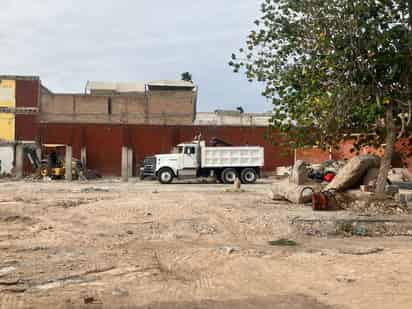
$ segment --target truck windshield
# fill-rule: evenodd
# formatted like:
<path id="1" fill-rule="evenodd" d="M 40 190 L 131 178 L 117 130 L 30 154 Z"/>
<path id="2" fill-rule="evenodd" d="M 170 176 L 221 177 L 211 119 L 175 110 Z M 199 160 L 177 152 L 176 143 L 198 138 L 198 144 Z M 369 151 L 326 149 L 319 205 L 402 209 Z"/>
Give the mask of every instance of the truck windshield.
<path id="1" fill-rule="evenodd" d="M 183 147 L 182 146 L 178 146 L 177 149 L 177 153 L 181 154 L 182 152 L 183 154 Z"/>

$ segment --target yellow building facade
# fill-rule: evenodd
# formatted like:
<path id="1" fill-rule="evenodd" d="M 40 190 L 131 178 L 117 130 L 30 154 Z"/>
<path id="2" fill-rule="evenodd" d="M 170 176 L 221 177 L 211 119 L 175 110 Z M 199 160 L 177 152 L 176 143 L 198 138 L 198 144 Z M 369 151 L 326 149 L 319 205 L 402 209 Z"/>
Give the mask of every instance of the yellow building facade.
<path id="1" fill-rule="evenodd" d="M 11 142 L 15 140 L 15 115 L 13 112 L 16 106 L 16 84 L 15 80 L 0 80 L 0 141 Z"/>

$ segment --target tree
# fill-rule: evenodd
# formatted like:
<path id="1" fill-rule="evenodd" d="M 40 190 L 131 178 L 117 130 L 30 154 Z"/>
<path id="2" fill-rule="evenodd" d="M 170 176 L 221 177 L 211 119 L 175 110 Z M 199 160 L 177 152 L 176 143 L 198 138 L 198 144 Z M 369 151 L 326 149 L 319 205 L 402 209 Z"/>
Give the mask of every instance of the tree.
<path id="1" fill-rule="evenodd" d="M 181 74 L 181 80 L 190 82 L 194 82 L 192 80 L 192 74 L 188 72 L 185 72 Z"/>
<path id="2" fill-rule="evenodd" d="M 381 162 L 376 192 L 383 192 L 396 140 L 407 135 L 411 131 L 412 97 L 412 0 L 265 0 L 261 6 L 262 17 L 255 21 L 256 29 L 251 31 L 246 40 L 246 47 L 240 49 L 238 54 L 232 54 L 232 60 L 229 64 L 233 67 L 235 72 L 244 71 L 250 81 L 256 80 L 265 83 L 265 89 L 262 94 L 273 101 L 274 109 L 274 116 L 271 121 L 273 127 L 285 136 L 293 147 L 299 147 L 308 143 L 317 144 L 323 147 L 336 146 L 344 139 L 354 133 L 360 134 L 355 143 L 355 149 L 367 145 L 376 147 L 385 144 L 385 152 Z"/>

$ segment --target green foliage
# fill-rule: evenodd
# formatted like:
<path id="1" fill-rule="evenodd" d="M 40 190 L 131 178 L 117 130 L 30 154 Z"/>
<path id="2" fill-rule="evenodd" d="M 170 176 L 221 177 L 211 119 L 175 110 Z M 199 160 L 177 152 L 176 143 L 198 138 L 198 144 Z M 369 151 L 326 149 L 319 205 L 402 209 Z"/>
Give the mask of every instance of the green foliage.
<path id="1" fill-rule="evenodd" d="M 272 100 L 274 114 L 272 125 L 280 131 L 292 145 L 297 147 L 310 144 L 318 144 L 324 147 L 336 145 L 346 136 L 355 132 L 360 134 L 359 145 L 379 145 L 384 139 L 386 132 L 382 121 L 386 108 L 390 105 L 396 115 L 408 109 L 411 103 L 412 75 L 412 30 L 409 21 L 411 6 L 407 0 L 264 0 L 261 6 L 261 17 L 255 21 L 256 28 L 248 35 L 245 47 L 240 49 L 238 53 L 232 54 L 230 64 L 235 72 L 243 71 L 249 81 L 263 81 L 266 87 L 262 94 Z M 398 118 L 397 123 L 399 128 L 401 123 Z"/>

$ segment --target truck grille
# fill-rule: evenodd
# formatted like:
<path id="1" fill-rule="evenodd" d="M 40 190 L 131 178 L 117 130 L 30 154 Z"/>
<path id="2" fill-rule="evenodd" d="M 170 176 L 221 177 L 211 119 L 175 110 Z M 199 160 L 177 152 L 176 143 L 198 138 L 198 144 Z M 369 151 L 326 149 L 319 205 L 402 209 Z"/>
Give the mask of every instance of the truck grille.
<path id="1" fill-rule="evenodd" d="M 144 167 L 143 172 L 144 170 L 144 175 L 154 175 L 156 170 L 156 158 L 153 156 L 147 156 L 149 157 L 145 157 L 144 162 Z"/>

